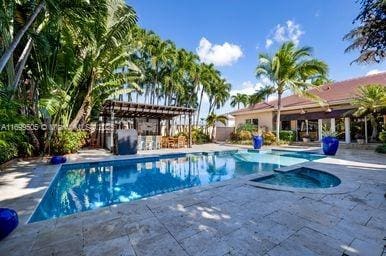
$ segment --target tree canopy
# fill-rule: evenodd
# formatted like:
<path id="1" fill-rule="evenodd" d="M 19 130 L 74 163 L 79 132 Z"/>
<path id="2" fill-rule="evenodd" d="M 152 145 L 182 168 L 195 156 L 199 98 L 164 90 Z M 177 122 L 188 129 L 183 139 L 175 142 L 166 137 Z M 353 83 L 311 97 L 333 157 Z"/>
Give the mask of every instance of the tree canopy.
<path id="1" fill-rule="evenodd" d="M 352 42 L 346 49 L 346 53 L 355 50 L 359 50 L 360 54 L 353 62 L 362 63 L 380 63 L 385 59 L 386 55 L 386 0 L 361 0 L 361 9 L 359 14 L 353 22 L 354 24 L 358 23 L 358 26 L 350 31 L 349 33 L 344 36 L 344 39 Z"/>

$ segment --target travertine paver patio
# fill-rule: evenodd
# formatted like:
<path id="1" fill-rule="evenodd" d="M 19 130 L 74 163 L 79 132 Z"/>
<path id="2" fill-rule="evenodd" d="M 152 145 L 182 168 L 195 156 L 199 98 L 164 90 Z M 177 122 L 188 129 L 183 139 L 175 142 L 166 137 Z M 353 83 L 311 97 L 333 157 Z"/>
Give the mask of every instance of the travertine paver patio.
<path id="1" fill-rule="evenodd" d="M 369 151 L 344 150 L 335 158 L 328 158 L 307 164 L 328 170 L 336 174 L 347 183 L 353 185 L 348 191 L 335 194 L 290 192 L 262 189 L 249 185 L 247 177 L 184 190 L 153 197 L 145 200 L 121 204 L 56 219 L 29 224 L 25 223 L 53 177 L 55 168 L 48 166 L 41 167 L 37 162 L 18 162 L 9 167 L 9 171 L 0 174 L 0 207 L 10 207 L 18 210 L 22 223 L 10 236 L 0 242 L 0 255 L 272 255 L 386 255 L 384 250 L 386 231 L 386 157 Z M 98 158 L 99 153 L 95 151 L 84 151 L 78 158 Z M 224 146 L 210 145 L 191 150 L 213 150 L 230 149 Z"/>

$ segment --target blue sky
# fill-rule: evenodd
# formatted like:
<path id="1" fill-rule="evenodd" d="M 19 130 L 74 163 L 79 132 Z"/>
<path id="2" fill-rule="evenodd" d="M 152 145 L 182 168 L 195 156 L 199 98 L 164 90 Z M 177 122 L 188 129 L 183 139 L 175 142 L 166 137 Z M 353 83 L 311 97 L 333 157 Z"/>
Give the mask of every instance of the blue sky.
<path id="1" fill-rule="evenodd" d="M 198 53 L 203 61 L 213 62 L 231 84 L 233 92 L 250 92 L 262 85 L 254 76 L 254 70 L 257 64 L 257 55 L 261 52 L 274 52 L 282 41 L 289 39 L 294 40 L 300 46 L 306 45 L 314 48 L 314 55 L 329 64 L 329 78 L 338 81 L 364 75 L 373 72 L 386 70 L 386 64 L 368 65 L 349 64 L 357 55 L 357 51 L 346 55 L 343 50 L 348 46 L 348 42 L 342 41 L 342 37 L 353 27 L 352 21 L 359 12 L 359 5 L 352 0 L 292 0 L 260 1 L 252 0 L 209 0 L 128 0 L 129 4 L 134 7 L 139 17 L 139 23 L 144 28 L 153 30 L 164 39 L 170 39 L 175 42 L 177 46 Z M 223 113 L 231 110 L 229 105 L 217 111 Z"/>

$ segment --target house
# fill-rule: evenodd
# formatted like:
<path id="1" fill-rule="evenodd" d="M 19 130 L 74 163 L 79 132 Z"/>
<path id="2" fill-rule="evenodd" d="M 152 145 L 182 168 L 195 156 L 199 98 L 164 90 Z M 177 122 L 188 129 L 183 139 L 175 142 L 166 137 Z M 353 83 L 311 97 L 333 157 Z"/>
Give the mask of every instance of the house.
<path id="1" fill-rule="evenodd" d="M 309 92 L 319 97 L 324 103 L 314 101 L 295 95 L 288 96 L 282 98 L 281 125 L 282 130 L 295 130 L 297 135 L 297 140 L 300 140 L 306 133 L 314 141 L 321 140 L 323 127 L 337 132 L 339 139 L 349 143 L 354 139 L 356 134 L 360 133 L 367 137 L 371 130 L 367 127 L 365 118 L 358 118 L 348 115 L 348 112 L 354 108 L 350 103 L 352 98 L 356 97 L 357 89 L 361 86 L 371 84 L 381 84 L 386 86 L 386 72 L 378 74 L 355 78 L 343 81 L 326 84 L 316 89 L 311 89 Z M 238 128 L 241 124 L 250 123 L 260 127 L 265 127 L 270 130 L 275 130 L 276 124 L 277 100 L 273 100 L 266 102 L 262 102 L 231 113 L 235 118 L 235 124 Z M 385 122 L 386 116 L 382 116 L 378 124 L 380 130 Z"/>

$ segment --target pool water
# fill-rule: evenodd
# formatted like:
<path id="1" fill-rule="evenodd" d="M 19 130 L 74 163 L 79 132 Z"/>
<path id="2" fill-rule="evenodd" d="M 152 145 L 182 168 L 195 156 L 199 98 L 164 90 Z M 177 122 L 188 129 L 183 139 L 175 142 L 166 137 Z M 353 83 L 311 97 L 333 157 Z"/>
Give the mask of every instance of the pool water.
<path id="1" fill-rule="evenodd" d="M 225 152 L 202 153 L 196 154 L 178 154 L 147 158 L 80 164 L 73 164 L 63 165 L 58 172 L 37 208 L 29 220 L 31 222 L 54 218 L 102 207 L 131 201 L 181 189 L 213 183 L 255 173 L 271 171 L 280 167 L 314 160 L 323 156 L 307 153 L 296 153 L 280 151 L 261 152 L 235 151 Z"/>
<path id="2" fill-rule="evenodd" d="M 302 167 L 292 171 L 284 173 L 277 173 L 266 177 L 258 178 L 251 181 L 259 182 L 272 185 L 276 185 L 292 187 L 299 188 L 328 188 L 338 186 L 341 182 L 339 178 L 331 174 L 309 168 Z"/>

